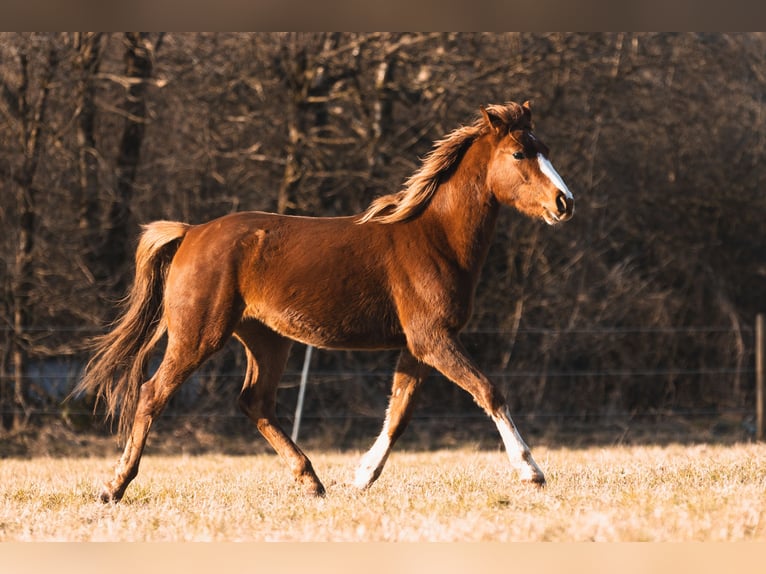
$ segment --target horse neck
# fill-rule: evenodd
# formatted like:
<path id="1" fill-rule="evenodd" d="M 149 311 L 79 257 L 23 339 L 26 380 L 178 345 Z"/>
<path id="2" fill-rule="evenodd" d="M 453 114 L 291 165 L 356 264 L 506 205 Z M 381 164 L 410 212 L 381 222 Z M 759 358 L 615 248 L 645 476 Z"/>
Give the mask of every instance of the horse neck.
<path id="1" fill-rule="evenodd" d="M 429 205 L 420 218 L 424 226 L 430 227 L 436 241 L 440 242 L 442 250 L 447 249 L 452 255 L 460 267 L 477 275 L 486 257 L 493 235 L 499 207 L 498 203 L 486 185 L 486 168 L 491 150 L 490 146 L 481 139 L 470 146 L 451 175 L 437 189 Z"/>

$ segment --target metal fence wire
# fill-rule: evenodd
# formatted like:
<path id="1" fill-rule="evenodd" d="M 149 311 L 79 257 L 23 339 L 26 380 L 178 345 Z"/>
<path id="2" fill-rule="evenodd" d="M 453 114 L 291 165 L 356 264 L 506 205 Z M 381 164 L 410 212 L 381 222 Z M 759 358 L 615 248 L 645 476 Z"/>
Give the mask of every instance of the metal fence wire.
<path id="1" fill-rule="evenodd" d="M 710 327 L 644 328 L 583 328 L 564 331 L 540 328 L 509 330 L 471 330 L 463 334 L 464 345 L 508 399 L 512 414 L 526 425 L 541 427 L 596 423 L 623 426 L 638 422 L 727 420 L 747 434 L 754 434 L 755 393 L 755 354 L 752 328 Z M 397 352 L 387 351 L 374 353 L 318 350 L 296 344 L 280 385 L 277 413 L 294 436 L 316 433 L 318 428 L 334 428 L 346 433 L 366 435 L 378 431 L 384 415 Z M 169 404 L 163 416 L 231 431 L 248 424 L 235 405 L 245 370 L 244 355 L 234 341 L 190 378 Z M 30 359 L 23 377 L 26 416 L 29 421 L 64 420 L 97 423 L 102 417 L 88 396 L 64 401 L 75 385 L 88 357 L 67 356 Z M 420 393 L 413 424 L 445 433 L 475 425 L 479 433 L 493 431 L 484 414 L 465 392 L 434 371 Z M 20 414 L 21 407 L 6 399 L 16 379 L 7 369 L 0 377 L 3 388 L 2 416 Z M 654 353 L 631 356 L 631 343 L 647 348 L 647 338 L 653 342 Z M 698 351 L 715 345 L 715 361 Z M 39 334 L 51 333 L 62 337 L 62 330 L 39 330 Z M 70 334 L 81 336 L 88 334 L 80 330 Z"/>

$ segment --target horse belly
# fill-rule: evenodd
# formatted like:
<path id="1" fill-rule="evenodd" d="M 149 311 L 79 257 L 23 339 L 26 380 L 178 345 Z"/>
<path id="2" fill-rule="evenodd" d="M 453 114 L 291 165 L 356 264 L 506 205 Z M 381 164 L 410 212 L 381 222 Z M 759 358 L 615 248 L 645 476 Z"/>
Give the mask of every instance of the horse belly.
<path id="1" fill-rule="evenodd" d="M 298 300 L 262 314 L 259 319 L 274 330 L 289 338 L 321 348 L 338 349 L 382 349 L 403 347 L 406 342 L 401 328 L 396 320 L 391 318 L 391 313 L 375 307 L 356 305 L 352 302 L 344 305 L 329 303 L 314 305 L 302 305 Z"/>
<path id="2" fill-rule="evenodd" d="M 331 281 L 320 280 L 283 283 L 279 288 L 262 291 L 246 303 L 245 316 L 259 320 L 275 331 L 291 339 L 322 348 L 345 349 L 378 349 L 403 347 L 406 341 L 393 304 L 381 293 L 379 284 L 374 289 L 349 277 L 335 278 Z"/>

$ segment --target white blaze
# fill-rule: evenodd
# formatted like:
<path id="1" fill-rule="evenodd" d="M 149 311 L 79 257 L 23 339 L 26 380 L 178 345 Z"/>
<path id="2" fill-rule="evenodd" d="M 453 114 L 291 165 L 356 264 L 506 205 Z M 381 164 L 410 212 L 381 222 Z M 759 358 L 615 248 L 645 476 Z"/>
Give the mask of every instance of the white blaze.
<path id="1" fill-rule="evenodd" d="M 557 188 L 565 194 L 568 199 L 573 199 L 573 196 L 561 177 L 548 159 L 541 154 L 538 153 L 537 157 L 541 172 L 547 176 L 554 185 Z"/>

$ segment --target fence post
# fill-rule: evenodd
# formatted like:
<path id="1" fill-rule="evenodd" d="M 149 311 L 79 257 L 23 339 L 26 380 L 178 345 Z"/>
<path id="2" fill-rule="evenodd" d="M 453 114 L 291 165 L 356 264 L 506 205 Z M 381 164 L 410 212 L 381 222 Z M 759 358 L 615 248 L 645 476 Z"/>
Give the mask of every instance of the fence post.
<path id="1" fill-rule="evenodd" d="M 296 406 L 294 422 L 291 438 L 293 442 L 297 442 L 301 422 L 304 399 L 313 347 L 309 344 L 306 348 L 303 367 L 301 375 L 301 379 L 298 398 Z"/>
<path id="2" fill-rule="evenodd" d="M 765 417 L 766 415 L 766 391 L 764 387 L 766 383 L 764 379 L 764 367 L 766 351 L 766 344 L 765 319 L 766 315 L 759 313 L 756 317 L 755 340 L 755 353 L 756 357 L 755 361 L 756 381 L 756 440 L 763 441 L 766 437 L 764 426 L 766 425 Z"/>

